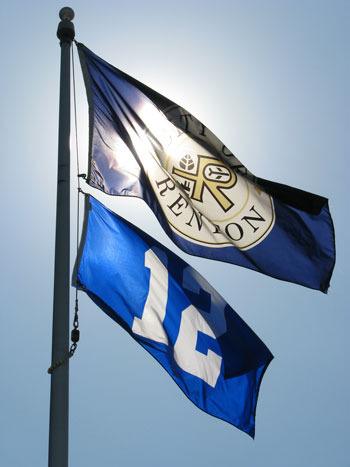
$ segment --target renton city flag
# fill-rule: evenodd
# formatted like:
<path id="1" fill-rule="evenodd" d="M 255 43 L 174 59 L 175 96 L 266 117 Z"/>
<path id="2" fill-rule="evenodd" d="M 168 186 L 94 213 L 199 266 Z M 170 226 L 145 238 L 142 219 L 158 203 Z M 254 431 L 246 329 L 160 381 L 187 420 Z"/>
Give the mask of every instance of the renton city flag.
<path id="1" fill-rule="evenodd" d="M 86 199 L 85 221 L 77 267 L 77 284 L 113 319 L 117 322 L 162 365 L 190 400 L 201 409 L 232 424 L 253 437 L 255 428 L 255 413 L 260 384 L 265 371 L 273 356 L 265 345 L 200 274 L 169 250 L 139 229 L 109 210 L 89 195 Z"/>
<path id="2" fill-rule="evenodd" d="M 90 142 L 88 184 L 109 194 L 142 197 L 153 210 L 164 229 L 174 242 L 187 253 L 240 265 L 279 279 L 327 292 L 335 261 L 334 230 L 326 198 L 256 177 L 223 145 L 213 133 L 188 112 L 168 99 L 107 63 L 78 42 L 78 48 L 88 96 L 90 115 Z"/>

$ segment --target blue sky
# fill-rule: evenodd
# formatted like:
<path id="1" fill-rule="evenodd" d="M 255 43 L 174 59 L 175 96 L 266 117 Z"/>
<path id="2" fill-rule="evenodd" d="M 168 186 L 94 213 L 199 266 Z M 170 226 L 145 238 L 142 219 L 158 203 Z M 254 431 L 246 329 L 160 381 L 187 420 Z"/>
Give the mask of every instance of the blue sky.
<path id="1" fill-rule="evenodd" d="M 114 2 L 70 1 L 75 11 L 76 38 L 100 56 L 180 104 L 204 122 L 256 175 L 329 197 L 336 232 L 337 262 L 328 295 L 266 277 L 242 268 L 185 255 L 169 242 L 151 211 L 140 200 L 97 197 L 179 254 L 206 277 L 276 355 L 264 378 L 258 404 L 255 442 L 233 427 L 196 409 L 152 358 L 83 295 L 80 300 L 81 342 L 71 365 L 70 466 L 159 466 L 318 467 L 349 466 L 348 429 L 350 381 L 348 360 L 350 319 L 347 302 L 349 275 L 348 155 L 349 151 L 350 81 L 349 48 L 350 4 L 346 1 L 182 1 Z M 47 455 L 50 377 L 45 373 L 50 364 L 57 157 L 57 134 L 60 49 L 55 36 L 61 2 L 22 2 L 15 0 L 3 7 L 0 86 L 1 92 L 2 177 L 1 292 L 0 360 L 2 369 L 0 439 L 1 464 L 13 467 L 47 465 Z M 87 105 L 80 70 L 76 59 L 79 139 L 82 167 L 86 167 L 87 146 Z M 74 218 L 75 192 L 72 196 L 72 222 Z M 72 265 L 74 260 L 74 234 L 72 238 Z"/>

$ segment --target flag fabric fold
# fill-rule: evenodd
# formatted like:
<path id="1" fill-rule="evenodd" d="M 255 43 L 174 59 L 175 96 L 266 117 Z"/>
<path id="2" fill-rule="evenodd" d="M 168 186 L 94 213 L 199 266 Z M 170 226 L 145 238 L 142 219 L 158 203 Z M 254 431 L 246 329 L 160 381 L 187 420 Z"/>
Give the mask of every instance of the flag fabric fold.
<path id="1" fill-rule="evenodd" d="M 90 141 L 88 183 L 108 194 L 140 197 L 146 201 L 171 239 L 182 249 L 190 254 L 240 265 L 276 278 L 327 292 L 335 261 L 334 229 L 326 198 L 294 188 L 254 176 L 210 130 L 187 111 L 158 93 L 104 61 L 79 42 L 78 48 L 88 96 L 90 117 Z"/>
<path id="2" fill-rule="evenodd" d="M 161 364 L 185 394 L 197 407 L 210 414 L 226 421 L 254 437 L 255 427 L 255 413 L 259 389 L 263 375 L 273 356 L 265 345 L 203 277 L 185 262 L 148 235 L 108 209 L 93 197 L 87 195 L 84 228 L 76 268 L 76 282 L 108 315 L 118 323 Z"/>

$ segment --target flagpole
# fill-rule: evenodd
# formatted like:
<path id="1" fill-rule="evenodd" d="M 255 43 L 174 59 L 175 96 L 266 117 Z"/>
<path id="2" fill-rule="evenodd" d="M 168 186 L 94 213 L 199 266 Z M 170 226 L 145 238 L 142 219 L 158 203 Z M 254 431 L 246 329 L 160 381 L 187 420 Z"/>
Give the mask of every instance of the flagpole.
<path id="1" fill-rule="evenodd" d="M 71 21 L 74 17 L 74 12 L 71 8 L 65 7 L 60 10 L 59 15 L 61 20 L 58 26 L 57 35 L 60 41 L 61 51 L 59 118 L 58 153 L 57 192 L 56 209 L 56 229 L 54 283 L 52 342 L 52 363 L 50 402 L 49 451 L 48 462 L 49 467 L 68 467 L 68 428 L 69 406 L 69 361 L 67 357 L 69 350 L 69 303 L 70 281 L 70 53 L 72 41 L 75 35 L 74 25 Z M 64 362 L 59 366 L 54 366 L 59 362 Z"/>

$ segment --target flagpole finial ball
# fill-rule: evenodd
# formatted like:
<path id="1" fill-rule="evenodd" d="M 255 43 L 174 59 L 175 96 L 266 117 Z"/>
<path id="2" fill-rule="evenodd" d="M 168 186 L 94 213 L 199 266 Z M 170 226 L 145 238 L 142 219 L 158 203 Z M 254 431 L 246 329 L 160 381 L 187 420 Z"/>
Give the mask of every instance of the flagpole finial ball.
<path id="1" fill-rule="evenodd" d="M 72 20 L 74 17 L 74 10 L 68 7 L 65 7 L 60 10 L 59 15 L 61 20 L 58 26 L 57 32 L 57 36 L 60 40 L 61 45 L 64 43 L 71 43 L 74 39 L 75 35 L 75 31 L 74 24 Z"/>
<path id="2" fill-rule="evenodd" d="M 75 15 L 75 14 L 73 9 L 69 7 L 63 7 L 59 12 L 59 16 L 62 21 L 72 21 Z"/>

